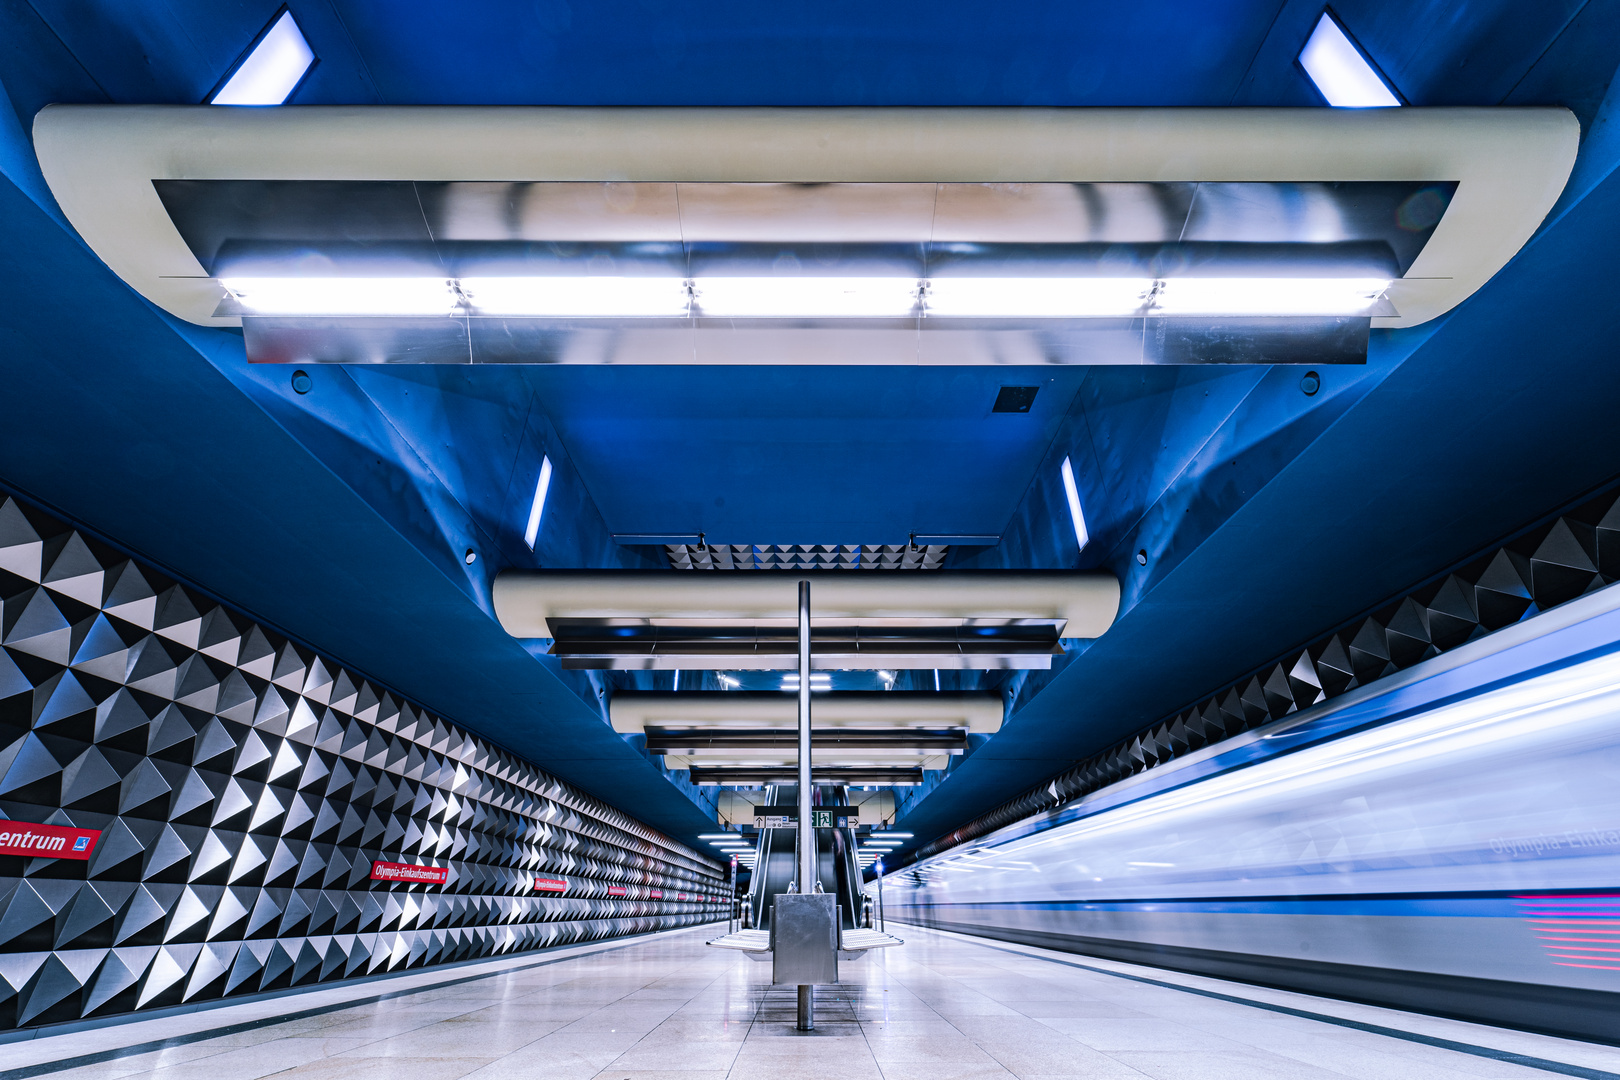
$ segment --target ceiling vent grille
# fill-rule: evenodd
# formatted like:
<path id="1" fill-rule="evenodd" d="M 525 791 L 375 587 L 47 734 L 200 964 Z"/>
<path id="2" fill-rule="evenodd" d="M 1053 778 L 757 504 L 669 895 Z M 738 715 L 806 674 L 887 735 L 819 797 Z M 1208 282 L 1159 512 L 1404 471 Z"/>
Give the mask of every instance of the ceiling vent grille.
<path id="1" fill-rule="evenodd" d="M 947 545 L 914 546 L 908 545 L 703 545 L 665 544 L 671 567 L 681 570 L 936 570 L 942 567 L 949 550 Z"/>

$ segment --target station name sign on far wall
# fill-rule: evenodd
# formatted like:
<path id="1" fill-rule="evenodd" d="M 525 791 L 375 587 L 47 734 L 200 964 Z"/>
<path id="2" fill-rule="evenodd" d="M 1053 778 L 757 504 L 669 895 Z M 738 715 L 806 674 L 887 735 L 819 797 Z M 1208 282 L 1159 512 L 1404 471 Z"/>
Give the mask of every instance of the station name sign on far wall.
<path id="1" fill-rule="evenodd" d="M 829 809 L 811 809 L 812 828 L 822 829 L 853 828 L 859 825 L 859 807 L 837 807 Z M 781 813 L 779 807 L 761 808 L 755 807 L 754 826 L 760 829 L 796 828 L 798 824 L 797 812 Z"/>
<path id="2" fill-rule="evenodd" d="M 7 821 L 0 821 L 0 855 L 81 860 L 89 859 L 101 834 L 99 830 L 85 829 Z"/>
<path id="3" fill-rule="evenodd" d="M 378 861 L 374 861 L 370 876 L 371 880 L 398 881 L 431 884 L 445 884 L 448 879 L 448 868 Z"/>

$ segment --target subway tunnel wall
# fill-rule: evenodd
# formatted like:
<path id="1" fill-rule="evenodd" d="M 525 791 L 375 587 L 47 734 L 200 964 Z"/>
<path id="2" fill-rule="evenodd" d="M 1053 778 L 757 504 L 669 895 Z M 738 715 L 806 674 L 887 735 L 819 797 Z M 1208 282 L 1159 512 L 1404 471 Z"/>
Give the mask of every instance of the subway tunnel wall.
<path id="1" fill-rule="evenodd" d="M 725 882 L 716 864 L 576 789 L 35 508 L 0 495 L 0 851 L 61 846 L 60 857 L 0 853 L 0 1030 L 80 1020 L 714 921 L 726 912 Z M 378 863 L 444 871 L 443 884 L 371 879 Z"/>
<path id="2" fill-rule="evenodd" d="M 953 931 L 1502 1025 L 1620 1044 L 1620 588 L 1610 585 L 1304 711 L 1186 755 L 906 868 L 883 882 L 887 918 Z"/>

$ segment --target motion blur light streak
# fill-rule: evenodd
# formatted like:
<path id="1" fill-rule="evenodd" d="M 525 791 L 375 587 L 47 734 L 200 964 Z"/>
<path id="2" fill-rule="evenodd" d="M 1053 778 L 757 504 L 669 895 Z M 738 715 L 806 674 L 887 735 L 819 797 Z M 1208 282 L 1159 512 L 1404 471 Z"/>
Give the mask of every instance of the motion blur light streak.
<path id="1" fill-rule="evenodd" d="M 1372 67 L 1331 14 L 1324 11 L 1299 56 L 1299 62 L 1330 106 L 1355 108 L 1400 106 L 1401 102 Z"/>
<path id="2" fill-rule="evenodd" d="M 253 50 L 210 101 L 213 105 L 236 106 L 271 106 L 283 104 L 296 88 L 314 62 L 314 54 L 290 11 L 284 11 Z"/>
<path id="3" fill-rule="evenodd" d="M 1559 609 L 1501 632 L 1505 646 L 1483 639 L 1413 668 L 1401 688 L 1355 691 L 1341 704 L 1287 718 L 1230 745 L 1219 743 L 1079 800 L 1047 816 L 1010 826 L 968 850 L 945 853 L 889 879 L 890 917 L 1029 943 L 1540 1029 L 1591 1034 L 1611 1030 L 1620 959 L 1620 790 L 1611 780 L 1620 770 L 1620 655 L 1613 651 L 1620 617 L 1620 590 L 1612 588 L 1583 597 L 1579 612 Z M 1533 659 L 1535 676 L 1501 685 L 1502 675 Z"/>
<path id="4" fill-rule="evenodd" d="M 1515 897 L 1528 925 L 1532 926 L 1555 965 L 1620 971 L 1620 931 L 1620 893 L 1596 893 L 1592 894 L 1553 894 Z"/>

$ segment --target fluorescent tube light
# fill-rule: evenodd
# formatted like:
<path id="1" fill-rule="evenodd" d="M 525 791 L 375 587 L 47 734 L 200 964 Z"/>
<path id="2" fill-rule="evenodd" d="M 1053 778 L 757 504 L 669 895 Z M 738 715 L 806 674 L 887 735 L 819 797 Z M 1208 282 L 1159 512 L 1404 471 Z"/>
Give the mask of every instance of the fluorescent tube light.
<path id="1" fill-rule="evenodd" d="M 1070 458 L 1066 456 L 1063 461 L 1060 470 L 1070 513 L 1079 549 L 1083 551 L 1089 541 L 1089 536 Z"/>
<path id="2" fill-rule="evenodd" d="M 1132 278 L 948 278 L 928 282 L 926 309 L 931 316 L 982 318 L 1076 318 L 1166 316 L 1252 316 L 1368 315 L 1391 283 L 1385 278 L 1208 278 L 1178 277 L 1159 280 Z"/>
<path id="3" fill-rule="evenodd" d="M 461 289 L 477 314 L 568 318 L 635 317 L 686 317 L 690 303 L 686 282 L 679 278 L 637 277 L 548 277 L 480 277 L 460 279 Z"/>
<path id="4" fill-rule="evenodd" d="M 1391 283 L 1384 278 L 1178 277 L 1165 279 L 1025 278 L 947 279 L 930 283 L 926 312 L 935 316 L 986 318 L 1061 318 L 1175 316 L 1369 316 Z M 250 314 L 293 316 L 443 316 L 466 310 L 473 314 L 542 317 L 684 317 L 689 313 L 685 283 L 671 278 L 483 278 L 461 279 L 397 277 L 229 277 L 220 279 L 227 292 Z M 915 306 L 915 282 L 899 279 L 734 279 L 709 279 L 724 284 L 718 304 L 704 283 L 698 294 L 701 314 L 737 317 L 860 318 L 911 315 Z M 872 294 L 861 290 L 873 281 L 884 286 Z"/>
<path id="5" fill-rule="evenodd" d="M 1330 106 L 1355 108 L 1400 106 L 1401 102 L 1372 66 L 1332 15 L 1324 11 L 1310 37 L 1299 55 L 1299 62 Z"/>
<path id="6" fill-rule="evenodd" d="M 1390 285 L 1389 279 L 1369 278 L 1207 278 L 1183 277 L 1162 280 L 1150 314 L 1170 316 L 1195 315 L 1226 316 L 1344 316 L 1369 315 Z"/>
<path id="7" fill-rule="evenodd" d="M 283 12 L 252 51 L 209 102 L 216 105 L 263 106 L 280 105 L 290 96 L 314 62 L 314 54 L 289 10 Z"/>
<path id="8" fill-rule="evenodd" d="M 221 278 L 221 284 L 250 314 L 302 316 L 346 315 L 369 316 L 450 315 L 459 301 L 447 278 L 250 277 Z"/>
<path id="9" fill-rule="evenodd" d="M 701 315 L 719 317 L 838 318 L 905 317 L 915 312 L 919 290 L 917 279 L 886 277 L 852 278 L 810 277 L 774 278 L 713 277 L 694 280 L 694 298 Z"/>
<path id="10" fill-rule="evenodd" d="M 740 834 L 731 833 L 725 834 L 700 834 L 699 838 L 706 840 L 732 840 L 741 839 Z"/>
<path id="11" fill-rule="evenodd" d="M 990 318 L 1045 318 L 1128 317 L 1139 312 L 1147 302 L 1155 282 L 1150 278 L 1046 278 L 932 278 L 927 284 L 925 307 L 929 315 L 947 317 Z"/>
<path id="12" fill-rule="evenodd" d="M 811 690 L 830 690 L 830 683 L 831 677 L 830 673 L 812 673 L 810 684 Z M 784 675 L 780 690 L 798 690 L 800 685 L 800 678 L 798 673 Z"/>
<path id="13" fill-rule="evenodd" d="M 539 477 L 528 517 L 524 535 L 526 544 L 531 551 L 535 548 L 545 502 L 552 476 L 552 467 L 548 456 L 543 456 Z"/>
<path id="14" fill-rule="evenodd" d="M 887 832 L 870 834 L 869 839 L 903 838 L 908 839 L 913 838 L 914 834 L 907 832 L 898 832 L 891 831 Z"/>

